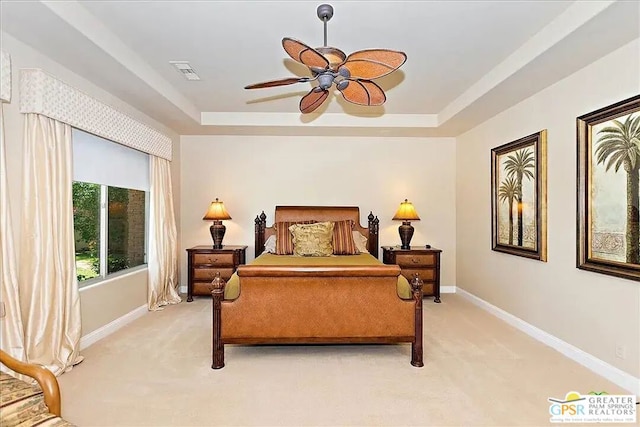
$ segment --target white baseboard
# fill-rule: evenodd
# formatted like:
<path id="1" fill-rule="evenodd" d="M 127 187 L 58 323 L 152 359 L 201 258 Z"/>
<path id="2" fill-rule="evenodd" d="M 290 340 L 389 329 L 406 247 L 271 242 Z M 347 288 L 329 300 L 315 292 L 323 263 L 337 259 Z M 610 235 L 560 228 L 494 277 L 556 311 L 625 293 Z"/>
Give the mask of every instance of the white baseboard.
<path id="1" fill-rule="evenodd" d="M 101 327 L 82 337 L 80 341 L 80 350 L 82 350 L 113 333 L 124 326 L 141 317 L 148 312 L 148 306 L 145 304 Z"/>
<path id="2" fill-rule="evenodd" d="M 457 289 L 457 293 L 476 305 L 537 340 L 553 348 L 569 358 L 584 366 L 599 375 L 609 380 L 624 389 L 636 395 L 640 395 L 640 379 L 633 376 L 552 335 L 497 307 L 462 289 Z"/>

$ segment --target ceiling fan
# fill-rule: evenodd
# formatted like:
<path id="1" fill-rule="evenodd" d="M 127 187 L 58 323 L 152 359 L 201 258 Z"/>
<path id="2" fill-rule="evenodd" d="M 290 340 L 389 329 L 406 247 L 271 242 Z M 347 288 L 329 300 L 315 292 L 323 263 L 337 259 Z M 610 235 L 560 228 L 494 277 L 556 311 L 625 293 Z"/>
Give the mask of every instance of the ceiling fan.
<path id="1" fill-rule="evenodd" d="M 312 48 L 302 42 L 292 38 L 285 37 L 282 41 L 283 48 L 292 59 L 309 67 L 313 77 L 292 77 L 249 85 L 244 89 L 255 89 L 318 81 L 318 86 L 313 87 L 310 92 L 301 99 L 299 107 L 303 114 L 310 113 L 319 107 L 328 97 L 330 89 L 334 83 L 346 101 L 359 105 L 370 106 L 380 106 L 386 101 L 386 96 L 383 90 L 373 80 L 391 73 L 399 68 L 406 60 L 406 53 L 387 49 L 369 49 L 357 51 L 348 56 L 339 49 L 327 46 L 327 22 L 333 17 L 333 7 L 328 4 L 323 4 L 317 7 L 317 16 L 324 22 L 324 47 Z"/>

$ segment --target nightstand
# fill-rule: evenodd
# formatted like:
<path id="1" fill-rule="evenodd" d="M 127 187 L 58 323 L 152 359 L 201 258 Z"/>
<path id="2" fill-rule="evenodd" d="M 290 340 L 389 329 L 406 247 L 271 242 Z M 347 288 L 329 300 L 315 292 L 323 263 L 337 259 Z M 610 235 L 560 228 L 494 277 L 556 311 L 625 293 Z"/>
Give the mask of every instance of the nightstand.
<path id="1" fill-rule="evenodd" d="M 442 251 L 438 249 L 413 246 L 409 249 L 403 249 L 399 246 L 383 246 L 383 264 L 396 264 L 400 266 L 401 270 L 401 274 L 411 281 L 417 272 L 420 278 L 424 282 L 423 291 L 423 296 L 434 296 L 434 302 L 440 303 L 440 254 Z"/>
<path id="2" fill-rule="evenodd" d="M 228 281 L 239 265 L 245 264 L 247 246 L 242 246 L 224 245 L 222 249 L 215 249 L 210 245 L 202 245 L 187 249 L 188 255 L 188 273 L 187 302 L 193 301 L 193 295 L 211 295 L 210 284 L 215 276 L 216 272 L 220 272 L 221 279 Z"/>

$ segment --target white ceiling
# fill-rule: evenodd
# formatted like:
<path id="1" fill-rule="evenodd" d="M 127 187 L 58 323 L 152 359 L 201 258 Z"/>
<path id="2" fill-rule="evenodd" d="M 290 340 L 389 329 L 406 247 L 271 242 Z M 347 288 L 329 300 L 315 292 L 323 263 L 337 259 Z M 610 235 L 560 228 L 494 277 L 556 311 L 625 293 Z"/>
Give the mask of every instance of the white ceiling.
<path id="1" fill-rule="evenodd" d="M 314 47 L 323 46 L 323 23 L 316 17 L 316 8 L 322 1 L 5 1 L 0 6 L 2 29 L 181 134 L 205 134 L 226 133 L 360 135 L 457 135 L 630 41 L 640 36 L 640 1 L 598 1 L 330 1 L 336 13 L 328 25 L 328 44 L 348 53 L 366 48 L 387 48 L 406 52 L 408 60 L 399 70 L 376 81 L 387 93 L 387 101 L 382 107 L 360 107 L 344 101 L 337 90 L 314 115 L 300 115 L 298 101 L 311 87 L 311 83 L 248 91 L 242 88 L 248 84 L 292 76 L 309 76 L 308 68 L 288 58 L 281 45 L 282 37 L 293 37 Z M 202 80 L 188 82 L 168 61 L 188 60 Z"/>

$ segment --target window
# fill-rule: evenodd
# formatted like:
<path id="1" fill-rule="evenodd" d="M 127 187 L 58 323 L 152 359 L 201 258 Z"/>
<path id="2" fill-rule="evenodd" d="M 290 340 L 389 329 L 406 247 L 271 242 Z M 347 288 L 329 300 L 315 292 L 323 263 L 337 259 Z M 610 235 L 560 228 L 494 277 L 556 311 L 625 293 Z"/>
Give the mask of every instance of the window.
<path id="1" fill-rule="evenodd" d="M 108 210 L 107 208 L 108 227 L 107 252 L 107 273 L 109 274 L 129 268 L 145 264 L 145 202 L 146 196 L 145 192 L 137 190 L 113 187 L 107 187 Z"/>
<path id="2" fill-rule="evenodd" d="M 149 172 L 148 155 L 87 133 L 74 129 L 73 134 L 74 163 L 73 208 L 77 275 L 80 286 L 115 273 L 146 264 Z"/>
<path id="3" fill-rule="evenodd" d="M 75 242 L 75 252 L 77 276 L 79 283 L 92 278 L 99 277 L 101 271 L 100 264 L 101 260 L 100 253 L 100 228 L 101 208 L 100 200 L 101 186 L 97 184 L 86 183 L 82 182 L 73 182 L 73 211 Z"/>

